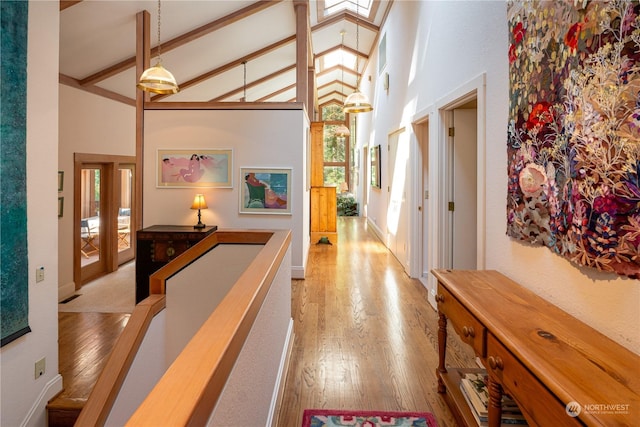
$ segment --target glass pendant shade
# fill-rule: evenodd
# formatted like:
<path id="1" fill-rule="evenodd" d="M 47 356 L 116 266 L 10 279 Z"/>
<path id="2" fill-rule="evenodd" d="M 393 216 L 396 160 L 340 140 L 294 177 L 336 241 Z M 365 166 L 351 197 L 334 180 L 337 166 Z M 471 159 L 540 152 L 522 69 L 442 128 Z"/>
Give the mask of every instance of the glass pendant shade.
<path id="1" fill-rule="evenodd" d="M 350 136 L 351 132 L 350 131 L 344 124 L 342 124 L 335 130 L 335 134 L 339 137 L 343 137 Z"/>
<path id="2" fill-rule="evenodd" d="M 368 97 L 357 89 L 356 91 L 349 95 L 345 101 L 343 111 L 346 113 L 357 113 L 368 112 L 373 110 L 373 108 L 369 101 Z"/>
<path id="3" fill-rule="evenodd" d="M 147 69 L 143 72 L 137 85 L 139 89 L 149 92 L 161 94 L 173 94 L 178 93 L 179 89 L 178 85 L 173 75 L 158 62 L 156 65 Z"/>

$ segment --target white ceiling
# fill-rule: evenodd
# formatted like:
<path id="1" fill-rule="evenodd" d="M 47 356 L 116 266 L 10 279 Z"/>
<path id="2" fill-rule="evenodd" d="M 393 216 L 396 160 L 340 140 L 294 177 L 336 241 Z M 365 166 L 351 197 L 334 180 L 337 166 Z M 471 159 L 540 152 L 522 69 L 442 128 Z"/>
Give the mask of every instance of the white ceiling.
<path id="1" fill-rule="evenodd" d="M 245 1 L 241 0 L 161 0 L 161 54 L 163 66 L 173 73 L 182 89 L 178 94 L 162 97 L 161 101 L 239 101 L 244 95 L 244 66 L 241 61 L 246 60 L 246 101 L 288 102 L 295 100 L 296 28 L 294 0 Z M 134 59 L 136 52 L 136 14 L 144 9 L 150 13 L 150 35 L 152 49 L 157 45 L 158 0 L 96 0 L 60 1 L 60 67 L 61 81 L 133 103 L 137 78 L 134 61 L 107 78 L 87 79 L 124 61 Z M 342 10 L 333 15 L 324 16 L 325 0 L 309 0 L 308 5 L 312 48 L 317 76 L 316 83 L 320 103 L 341 102 L 356 87 L 357 77 L 352 60 L 344 69 L 335 66 L 329 73 L 323 73 L 323 57 L 342 44 L 341 32 L 345 31 L 344 46 L 349 52 L 359 51 L 358 67 L 361 72 L 378 36 L 378 30 L 393 0 L 372 1 L 372 17 L 358 17 L 351 11 Z M 173 49 L 167 48 L 172 40 L 213 22 L 215 29 Z M 276 47 L 260 55 L 260 51 L 272 45 Z M 251 11 L 236 18 L 245 8 Z M 350 7 L 362 7 L 355 0 Z M 371 0 L 361 0 L 363 7 Z M 196 78 L 197 84 L 186 84 Z M 157 61 L 152 55 L 152 66 Z"/>

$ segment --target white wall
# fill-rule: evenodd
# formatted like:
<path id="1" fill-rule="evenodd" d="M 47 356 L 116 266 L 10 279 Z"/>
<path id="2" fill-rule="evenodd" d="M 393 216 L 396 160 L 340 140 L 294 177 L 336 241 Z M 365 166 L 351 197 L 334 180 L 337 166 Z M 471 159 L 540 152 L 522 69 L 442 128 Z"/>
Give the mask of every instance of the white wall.
<path id="1" fill-rule="evenodd" d="M 44 408 L 48 400 L 62 389 L 62 380 L 58 372 L 57 284 L 58 270 L 57 243 L 58 239 L 57 222 L 57 177 L 58 109 L 58 39 L 59 23 L 57 2 L 29 2 L 29 17 L 27 77 L 27 210 L 29 285 L 29 325 L 32 331 L 0 349 L 0 426 L 42 426 L 46 424 Z M 34 379 L 35 361 L 46 357 L 46 373 L 38 379 Z M 45 268 L 45 281 L 35 283 L 35 269 L 41 266 Z"/>
<path id="2" fill-rule="evenodd" d="M 303 278 L 309 247 L 309 195 L 306 184 L 306 159 L 308 124 L 304 110 L 146 110 L 145 115 L 144 189 L 143 227 L 162 224 L 191 225 L 197 223 L 197 214 L 190 209 L 195 193 L 204 193 L 209 208 L 201 211 L 203 223 L 224 228 L 275 229 L 292 229 L 292 278 Z M 233 149 L 233 188 L 156 188 L 156 173 L 157 149 Z M 292 215 L 239 214 L 239 190 L 244 181 L 239 174 L 240 167 L 292 168 Z"/>
<path id="3" fill-rule="evenodd" d="M 483 225 L 486 235 L 486 268 L 497 270 L 530 289 L 634 352 L 640 353 L 640 285 L 638 281 L 579 267 L 543 247 L 531 246 L 509 238 L 506 233 L 507 159 L 506 150 L 508 107 L 508 59 L 507 4 L 502 1 L 432 1 L 428 2 L 396 1 L 381 32 L 387 34 L 387 71 L 390 75 L 390 91 L 388 95 L 381 89 L 381 81 L 376 79 L 377 51 L 372 55 L 363 79 L 362 91 L 375 86 L 378 90 L 372 101 L 375 111 L 362 115 L 359 144 L 383 144 L 383 162 L 386 161 L 386 134 L 403 126 L 410 126 L 411 118 L 424 111 L 429 111 L 443 99 L 469 82 L 486 73 L 486 132 L 486 194 L 483 202 L 486 207 Z M 384 194 L 369 193 L 368 217 L 385 218 L 386 206 L 383 201 Z M 430 135 L 440 135 L 436 113 L 429 122 Z M 433 180 L 440 180 L 437 170 L 431 170 Z M 383 174 L 382 183 L 384 189 L 389 181 Z M 376 224 L 386 232 L 380 220 Z"/>
<path id="4" fill-rule="evenodd" d="M 59 85 L 59 133 L 58 166 L 64 173 L 64 188 L 61 194 L 65 200 L 64 216 L 58 222 L 58 232 L 61 237 L 58 242 L 59 264 L 59 301 L 73 294 L 75 290 L 73 279 L 73 193 L 74 153 L 102 154 L 107 155 L 135 156 L 135 107 L 109 100 L 69 86 Z"/>

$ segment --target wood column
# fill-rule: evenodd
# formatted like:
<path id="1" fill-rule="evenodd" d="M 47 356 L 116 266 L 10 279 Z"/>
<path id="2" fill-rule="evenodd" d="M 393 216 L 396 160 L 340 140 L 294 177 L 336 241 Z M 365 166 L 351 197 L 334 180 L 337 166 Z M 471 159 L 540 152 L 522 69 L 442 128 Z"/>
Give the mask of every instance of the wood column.
<path id="1" fill-rule="evenodd" d="M 312 110 L 313 106 L 309 103 L 308 94 L 309 81 L 308 77 L 309 57 L 309 30 L 308 7 L 308 0 L 293 0 L 296 17 L 296 101 L 304 104 L 310 117 L 312 117 Z"/>
<path id="2" fill-rule="evenodd" d="M 327 238 L 333 244 L 337 243 L 337 204 L 336 187 L 324 187 L 324 122 L 311 122 L 311 180 L 310 215 L 310 238 L 312 243 L 316 243 L 323 238 Z"/>
<path id="3" fill-rule="evenodd" d="M 130 225 L 131 235 L 135 237 L 135 231 L 142 228 L 143 208 L 144 136 L 144 105 L 150 98 L 148 93 L 142 90 L 136 89 L 136 150 L 134 194 L 134 211 L 135 215 L 132 216 Z M 150 65 L 150 15 L 147 10 L 136 13 L 136 80 Z M 135 252 L 135 239 L 130 239 L 132 248 Z M 136 85 L 137 81 L 132 83 Z"/>

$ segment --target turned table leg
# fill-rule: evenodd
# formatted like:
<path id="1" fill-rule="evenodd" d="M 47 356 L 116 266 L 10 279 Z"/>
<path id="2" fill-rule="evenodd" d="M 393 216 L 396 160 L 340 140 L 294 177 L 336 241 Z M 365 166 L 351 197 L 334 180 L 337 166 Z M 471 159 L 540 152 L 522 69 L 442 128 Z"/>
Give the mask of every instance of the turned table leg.
<path id="1" fill-rule="evenodd" d="M 446 353 L 447 331 L 447 319 L 445 315 L 439 312 L 438 329 L 438 339 L 439 359 L 439 363 L 437 369 L 438 386 L 437 389 L 438 393 L 446 393 L 446 388 L 441 378 L 441 374 L 446 374 L 447 372 L 445 364 Z"/>

